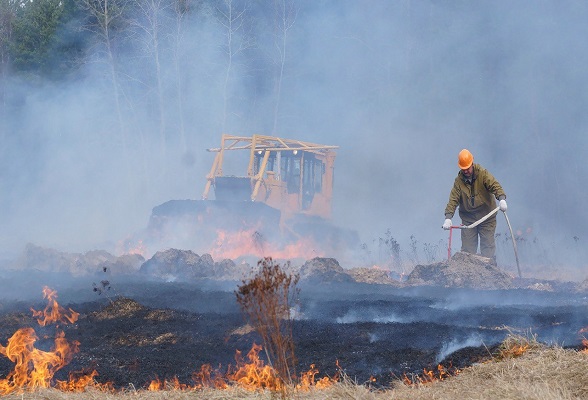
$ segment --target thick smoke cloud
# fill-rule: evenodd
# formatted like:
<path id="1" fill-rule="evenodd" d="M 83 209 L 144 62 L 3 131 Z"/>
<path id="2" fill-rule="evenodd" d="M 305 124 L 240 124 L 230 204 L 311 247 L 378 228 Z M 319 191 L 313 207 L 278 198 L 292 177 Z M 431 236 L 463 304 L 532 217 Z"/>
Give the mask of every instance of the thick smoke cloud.
<path id="1" fill-rule="evenodd" d="M 89 46 L 86 61 L 73 81 L 33 86 L 14 76 L 5 77 L 2 131 L 0 248 L 5 257 L 19 252 L 26 241 L 74 252 L 114 246 L 117 241 L 146 226 L 152 207 L 170 199 L 199 198 L 213 157 L 204 149 L 218 146 L 221 132 L 245 135 L 263 133 L 340 146 L 336 163 L 335 223 L 358 231 L 367 246 L 375 246 L 388 229 L 408 259 L 411 243 L 419 249 L 421 262 L 427 261 L 426 252 L 438 260 L 444 257 L 448 233 L 441 229 L 445 205 L 457 168 L 457 154 L 464 146 L 472 151 L 477 161 L 492 172 L 506 190 L 513 229 L 521 232 L 520 257 L 529 272 L 538 265 L 581 267 L 585 259 L 588 222 L 584 208 L 588 171 L 583 159 L 587 149 L 587 49 L 583 42 L 587 32 L 588 5 L 581 1 L 468 2 L 464 1 L 368 1 L 286 1 L 295 8 L 286 37 L 286 51 L 276 131 L 274 127 L 279 28 L 269 3 L 248 9 L 244 28 L 234 36 L 243 50 L 235 53 L 227 76 L 226 31 L 214 12 L 225 3 L 207 4 L 209 11 L 186 15 L 177 60 L 172 56 L 170 40 L 160 59 L 164 124 L 158 116 L 157 97 L 144 87 L 156 88 L 149 50 L 128 38 L 119 42 L 119 66 L 130 78 L 122 83 L 121 124 L 116 114 L 103 53 Z M 498 258 L 513 264 L 513 254 L 504 217 L 498 216 Z M 179 81 L 184 101 L 179 105 L 176 93 Z M 583 279 L 574 268 L 565 278 Z M 161 21 L 174 24 L 172 13 Z"/>

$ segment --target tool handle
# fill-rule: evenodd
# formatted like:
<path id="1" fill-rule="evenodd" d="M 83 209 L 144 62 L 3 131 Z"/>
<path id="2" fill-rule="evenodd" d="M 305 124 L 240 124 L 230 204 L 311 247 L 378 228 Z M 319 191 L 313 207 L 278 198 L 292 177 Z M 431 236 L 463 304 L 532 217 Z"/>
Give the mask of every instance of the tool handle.
<path id="1" fill-rule="evenodd" d="M 497 207 L 494 209 L 485 216 L 483 217 L 477 221 L 469 225 L 454 225 L 450 226 L 449 232 L 448 251 L 448 261 L 450 260 L 451 256 L 452 229 L 470 229 L 475 227 L 489 218 L 496 213 L 499 209 L 499 207 Z M 515 254 L 516 252 L 516 247 L 515 249 Z M 508 223 L 508 219 L 507 217 L 507 221 Z M 506 212 L 505 215 L 506 217 Z"/>
<path id="2" fill-rule="evenodd" d="M 497 207 L 494 209 L 485 216 L 481 218 L 475 222 L 471 224 L 464 227 L 464 229 L 470 229 L 475 227 L 485 221 L 493 215 L 499 210 L 499 207 Z"/>

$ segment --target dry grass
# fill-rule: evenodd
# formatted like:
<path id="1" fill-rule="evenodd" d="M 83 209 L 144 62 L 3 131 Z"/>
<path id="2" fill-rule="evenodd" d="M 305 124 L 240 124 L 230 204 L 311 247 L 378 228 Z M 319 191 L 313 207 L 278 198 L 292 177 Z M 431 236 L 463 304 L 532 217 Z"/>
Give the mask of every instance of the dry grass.
<path id="1" fill-rule="evenodd" d="M 561 348 L 546 348 L 529 350 L 524 354 L 518 357 L 496 360 L 468 368 L 458 375 L 450 379 L 414 389 L 410 387 L 400 387 L 394 390 L 394 399 L 504 399 L 588 399 L 588 355 L 571 350 L 565 350 Z"/>
<path id="2" fill-rule="evenodd" d="M 347 378 L 329 388 L 290 392 L 287 398 L 305 400 L 326 399 L 405 400 L 496 399 L 530 399 L 553 400 L 584 399 L 588 398 L 588 354 L 559 347 L 549 347 L 539 344 L 532 338 L 513 336 L 507 339 L 494 359 L 464 369 L 457 375 L 444 380 L 431 383 L 407 386 L 400 381 L 393 382 L 393 388 L 383 391 L 376 391 L 355 383 Z M 132 388 L 116 393 L 106 393 L 90 390 L 80 394 L 62 392 L 55 390 L 42 390 L 32 393 L 16 394 L 2 397 L 6 399 L 84 400 L 88 399 L 137 400 L 162 399 L 273 399 L 281 397 L 274 392 L 267 391 L 253 392 L 235 387 L 223 390 L 208 389 L 196 391 L 163 391 L 157 392 L 137 391 Z"/>

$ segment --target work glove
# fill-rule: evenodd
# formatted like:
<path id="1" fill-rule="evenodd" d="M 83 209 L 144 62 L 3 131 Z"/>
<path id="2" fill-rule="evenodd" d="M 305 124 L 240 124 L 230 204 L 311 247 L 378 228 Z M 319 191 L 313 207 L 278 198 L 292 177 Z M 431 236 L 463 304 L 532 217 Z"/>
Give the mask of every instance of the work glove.
<path id="1" fill-rule="evenodd" d="M 446 230 L 450 230 L 452 225 L 452 223 L 451 219 L 445 219 L 444 223 L 442 227 L 442 228 Z"/>
<path id="2" fill-rule="evenodd" d="M 505 199 L 503 199 L 499 201 L 499 207 L 501 211 L 506 212 L 507 210 L 507 204 Z"/>

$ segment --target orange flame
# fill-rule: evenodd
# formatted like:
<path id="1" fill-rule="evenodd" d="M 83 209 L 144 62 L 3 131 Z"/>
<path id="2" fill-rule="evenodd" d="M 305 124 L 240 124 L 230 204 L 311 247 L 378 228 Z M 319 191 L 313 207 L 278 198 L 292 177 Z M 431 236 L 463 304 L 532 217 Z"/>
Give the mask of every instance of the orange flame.
<path id="1" fill-rule="evenodd" d="M 407 385 L 422 384 L 426 384 L 438 381 L 444 380 L 449 377 L 457 375 L 460 371 L 459 369 L 450 367 L 449 369 L 438 363 L 436 370 L 432 369 L 424 368 L 422 373 L 416 375 L 411 378 L 405 373 L 403 376 L 403 382 Z"/>
<path id="2" fill-rule="evenodd" d="M 126 254 L 134 254 L 144 256 L 147 254 L 147 248 L 145 244 L 144 245 L 143 240 L 138 240 L 135 246 L 127 250 Z"/>
<path id="3" fill-rule="evenodd" d="M 583 354 L 588 354 L 588 339 L 587 339 L 584 337 L 582 337 L 582 340 L 581 340 L 583 348 L 580 352 L 585 353 Z M 578 332 L 578 334 L 580 334 L 588 332 L 588 326 L 581 328 Z"/>
<path id="4" fill-rule="evenodd" d="M 134 255 L 132 254 L 140 255 L 144 257 L 148 254 L 148 250 L 145 244 L 142 239 L 136 239 L 129 237 L 121 240 L 117 242 L 116 246 L 116 250 L 115 250 L 118 255 L 125 255 L 123 254 Z"/>
<path id="5" fill-rule="evenodd" d="M 228 384 L 225 378 L 219 370 L 213 370 L 211 364 L 202 365 L 200 371 L 193 373 L 193 379 L 196 383 L 196 388 L 202 388 L 206 387 L 209 388 L 224 389 L 228 388 Z"/>
<path id="6" fill-rule="evenodd" d="M 324 256 L 324 252 L 308 238 L 302 238 L 297 241 L 281 246 L 271 241 L 264 238 L 254 229 L 251 229 L 234 232 L 230 232 L 221 230 L 217 230 L 217 237 L 213 246 L 209 252 L 213 258 L 228 259 L 234 259 L 245 256 L 264 257 L 271 254 L 273 258 L 282 259 L 302 258 L 307 259 Z"/>
<path id="7" fill-rule="evenodd" d="M 310 368 L 308 371 L 301 374 L 300 383 L 295 387 L 303 391 L 307 391 L 313 388 L 319 389 L 323 389 L 327 388 L 331 386 L 339 380 L 337 375 L 333 378 L 328 377 L 326 376 L 315 381 L 315 377 L 319 371 L 315 368 L 315 364 L 311 364 Z"/>
<path id="8" fill-rule="evenodd" d="M 584 353 L 588 354 L 588 339 L 584 338 L 582 340 L 582 345 L 584 348 L 580 351 L 583 353 Z"/>
<path id="9" fill-rule="evenodd" d="M 530 347 L 528 343 L 524 343 L 526 344 L 515 345 L 511 346 L 506 349 L 501 350 L 499 355 L 502 358 L 518 357 L 524 354 L 529 348 Z"/>
<path id="10" fill-rule="evenodd" d="M 37 320 L 40 326 L 45 326 L 50 323 L 55 323 L 59 322 L 66 323 L 73 323 L 77 321 L 79 314 L 71 309 L 66 310 L 56 302 L 57 292 L 45 286 L 43 289 L 43 297 L 48 300 L 48 304 L 43 311 L 37 311 L 32 308 L 33 317 L 37 317 Z"/>
<path id="11" fill-rule="evenodd" d="M 4 346 L 0 344 L 0 353 L 15 363 L 14 370 L 9 373 L 5 379 L 0 379 L 0 395 L 27 390 L 31 391 L 37 388 L 48 388 L 52 386 L 55 373 L 71 362 L 75 354 L 79 352 L 79 342 L 66 340 L 63 330 L 56 330 L 53 348 L 48 352 L 35 348 L 35 342 L 39 339 L 33 328 L 27 327 L 17 330 Z M 177 376 L 170 380 L 153 380 L 148 387 L 149 391 L 166 390 L 185 390 L 212 387 L 222 389 L 228 388 L 231 382 L 248 390 L 267 389 L 277 391 L 284 389 L 284 384 L 274 369 L 258 357 L 263 347 L 254 343 L 246 357 L 247 363 L 238 350 L 235 355 L 236 367 L 223 375 L 209 365 L 202 366 L 199 372 L 193 373 L 193 378 L 196 383 L 194 387 L 179 382 Z M 58 304 L 56 291 L 44 286 L 43 295 L 48 300 L 48 304 L 43 311 L 31 310 L 41 327 L 51 323 L 75 323 L 80 315 L 71 309 L 67 310 Z M 94 370 L 88 373 L 80 371 L 69 374 L 69 380 L 63 381 L 57 380 L 54 385 L 56 389 L 69 392 L 81 392 L 90 386 L 103 391 L 114 391 L 113 385 L 109 383 L 101 384 L 93 380 L 99 373 Z M 319 389 L 327 388 L 338 381 L 338 374 L 333 378 L 326 377 L 316 380 L 317 370 L 313 364 L 308 371 L 302 374 L 296 388 L 300 390 Z"/>
<path id="12" fill-rule="evenodd" d="M 39 387 L 46 388 L 50 386 L 50 381 L 54 373 L 67 363 L 64 357 L 70 350 L 75 351 L 76 348 L 71 349 L 69 345 L 59 335 L 55 340 L 55 351 L 47 352 L 34 348 L 34 344 L 38 338 L 32 328 L 21 328 L 15 332 L 9 340 L 6 347 L 0 345 L 0 353 L 4 355 L 16 364 L 13 371 L 9 373 L 6 379 L 0 380 L 0 393 L 7 394 L 26 386 L 32 389 Z"/>
<path id="13" fill-rule="evenodd" d="M 174 390 L 179 391 L 189 389 L 188 385 L 180 383 L 178 378 L 175 377 L 170 380 L 166 380 L 162 381 L 159 379 L 152 380 L 148 388 L 149 391 Z"/>
<path id="14" fill-rule="evenodd" d="M 259 357 L 259 353 L 263 347 L 254 343 L 251 349 L 247 354 L 248 364 L 243 359 L 239 350 L 235 357 L 238 369 L 233 373 L 228 375 L 228 379 L 235 382 L 240 386 L 249 390 L 255 390 L 265 388 L 272 390 L 281 390 L 282 384 L 278 378 L 276 372 L 271 366 L 265 365 L 263 361 Z"/>
<path id="15" fill-rule="evenodd" d="M 81 372 L 74 373 L 74 372 L 69 374 L 69 381 L 61 381 L 57 380 L 55 387 L 56 389 L 67 392 L 82 392 L 88 387 L 93 387 L 98 389 L 102 391 L 115 391 L 112 383 L 108 382 L 104 384 L 97 383 L 94 379 L 99 374 L 95 369 L 89 373 Z"/>
<path id="16" fill-rule="evenodd" d="M 50 387 L 55 373 L 70 362 L 79 350 L 79 342 L 75 341 L 70 342 L 66 340 L 64 332 L 57 329 L 52 349 L 48 352 L 35 348 L 35 342 L 39 339 L 33 328 L 27 327 L 17 330 L 8 341 L 6 346 L 0 345 L 0 352 L 15 364 L 14 370 L 9 373 L 5 379 L 0 379 L 0 394 L 7 394 L 26 389 L 31 390 Z M 41 326 L 56 322 L 71 323 L 76 322 L 79 314 L 70 309 L 66 310 L 56 302 L 56 292 L 46 287 L 43 289 L 44 297 L 48 300 L 48 304 L 44 311 L 36 311 L 32 309 L 33 315 Z M 93 382 L 93 377 L 98 373 L 94 372 L 87 377 L 80 376 L 76 380 L 69 382 L 58 382 L 58 387 L 70 390 L 79 390 Z"/>
<path id="17" fill-rule="evenodd" d="M 284 388 L 284 384 L 273 367 L 266 365 L 258 356 L 263 347 L 254 343 L 250 351 L 243 357 L 241 351 L 237 350 L 235 355 L 236 365 L 223 375 L 219 370 L 213 370 L 210 364 L 203 365 L 199 372 L 195 372 L 192 377 L 195 383 L 193 387 L 180 383 L 176 377 L 169 381 L 156 379 L 151 382 L 148 387 L 148 391 L 173 390 L 184 390 L 208 388 L 227 389 L 231 383 L 250 391 L 254 391 L 262 389 L 267 389 L 278 392 Z M 295 387 L 299 390 L 306 391 L 312 388 L 324 389 L 339 381 L 338 374 L 333 378 L 325 377 L 315 380 L 318 371 L 313 363 L 307 372 L 301 374 L 300 381 Z"/>
<path id="18" fill-rule="evenodd" d="M 236 365 L 234 372 L 229 371 L 224 378 L 219 374 L 212 371 L 212 367 L 208 364 L 202 366 L 200 372 L 193 374 L 193 379 L 197 382 L 194 388 L 213 387 L 222 389 L 228 387 L 228 381 L 233 382 L 239 386 L 252 391 L 265 388 L 272 390 L 279 390 L 282 386 L 281 382 L 277 377 L 275 370 L 270 366 L 264 364 L 263 360 L 259 359 L 259 353 L 262 349 L 262 346 L 254 344 L 246 356 L 249 362 L 245 362 L 241 352 L 237 350 L 235 355 Z M 180 384 L 175 376 L 171 381 L 156 379 L 150 383 L 148 390 L 155 391 L 167 389 L 180 390 L 185 390 L 189 388 L 187 385 Z"/>

